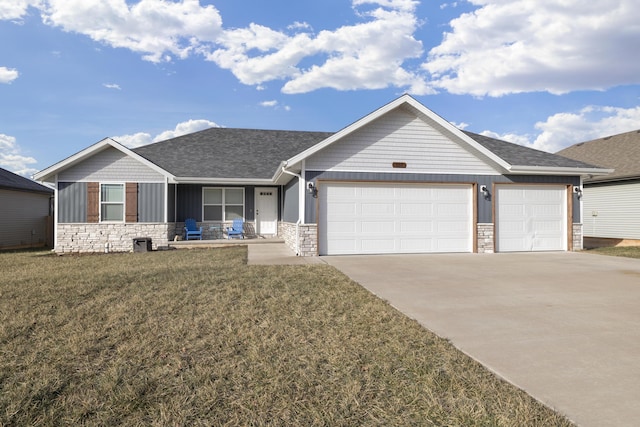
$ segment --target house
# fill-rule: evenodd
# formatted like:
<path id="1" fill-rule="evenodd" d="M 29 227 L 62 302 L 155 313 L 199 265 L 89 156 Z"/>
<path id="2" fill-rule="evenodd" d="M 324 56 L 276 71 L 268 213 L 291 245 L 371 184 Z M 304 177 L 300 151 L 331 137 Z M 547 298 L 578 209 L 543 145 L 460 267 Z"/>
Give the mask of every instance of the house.
<path id="1" fill-rule="evenodd" d="M 587 176 L 584 180 L 584 193 L 583 198 L 585 247 L 640 245 L 640 129 L 576 144 L 557 153 L 565 157 L 613 169 L 613 173 L 605 176 Z"/>
<path id="2" fill-rule="evenodd" d="M 573 188 L 579 188 L 582 177 L 605 175 L 607 169 L 460 130 L 408 95 L 403 95 L 336 133 L 214 128 L 129 150 L 109 137 L 36 174 L 36 179 L 53 184 L 56 189 L 55 249 L 59 252 L 130 251 L 133 237 L 151 237 L 154 248 L 167 245 L 181 233 L 185 219 L 194 217 L 204 230 L 205 240 L 213 237 L 217 227 L 228 225 L 235 218 L 243 218 L 250 236 L 280 236 L 300 256 L 326 255 L 451 252 L 568 251 L 582 248 L 581 207 Z"/>
<path id="3" fill-rule="evenodd" d="M 4 169 L 0 168 L 0 250 L 50 246 L 52 245 L 51 201 L 54 191 L 50 188 Z"/>

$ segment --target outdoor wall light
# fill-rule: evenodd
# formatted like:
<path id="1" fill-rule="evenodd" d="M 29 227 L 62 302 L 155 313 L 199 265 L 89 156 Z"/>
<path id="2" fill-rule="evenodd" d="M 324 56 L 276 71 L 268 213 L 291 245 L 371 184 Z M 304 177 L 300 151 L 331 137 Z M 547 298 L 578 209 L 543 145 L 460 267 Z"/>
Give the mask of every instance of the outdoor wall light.
<path id="1" fill-rule="evenodd" d="M 581 188 L 579 186 L 575 186 L 573 187 L 573 191 L 577 196 L 577 197 L 579 201 L 582 197 L 583 192 Z"/>
<path id="2" fill-rule="evenodd" d="M 485 185 L 481 185 L 480 187 L 480 191 L 483 196 L 485 200 L 490 200 L 491 196 L 487 186 Z"/>
<path id="3" fill-rule="evenodd" d="M 314 198 L 317 197 L 317 188 L 315 187 L 313 182 L 309 182 L 307 186 L 308 191 Z"/>

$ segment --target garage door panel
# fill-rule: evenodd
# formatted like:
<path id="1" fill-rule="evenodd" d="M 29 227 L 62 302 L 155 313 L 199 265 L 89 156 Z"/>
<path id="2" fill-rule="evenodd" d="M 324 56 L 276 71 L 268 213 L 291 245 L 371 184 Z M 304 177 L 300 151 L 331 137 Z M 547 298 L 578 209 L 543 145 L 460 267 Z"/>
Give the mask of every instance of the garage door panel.
<path id="1" fill-rule="evenodd" d="M 568 216 L 566 196 L 567 191 L 565 186 L 539 185 L 508 186 L 497 186 L 496 194 L 497 216 L 495 220 L 496 226 L 496 250 L 502 252 L 567 250 L 567 220 Z"/>
<path id="2" fill-rule="evenodd" d="M 435 185 L 386 183 L 382 184 L 370 183 L 326 183 L 320 192 L 319 237 L 319 251 L 321 255 L 333 254 L 382 253 L 472 252 L 473 220 L 471 185 Z M 349 195 L 348 207 L 344 207 L 343 195 Z M 343 187 L 350 187 L 350 191 L 335 191 Z M 352 228 L 345 224 L 355 224 Z M 345 241 L 354 242 L 348 245 Z"/>
<path id="3" fill-rule="evenodd" d="M 395 214 L 395 205 L 392 203 L 362 203 L 361 208 L 362 212 L 366 212 L 368 216 L 374 216 L 379 215 L 386 216 Z"/>
<path id="4" fill-rule="evenodd" d="M 399 221 L 400 228 L 400 232 L 404 235 L 409 235 L 416 234 L 423 235 L 427 233 L 432 233 L 434 229 L 433 223 L 431 221 L 427 221 L 416 219 L 414 220 L 405 220 Z"/>

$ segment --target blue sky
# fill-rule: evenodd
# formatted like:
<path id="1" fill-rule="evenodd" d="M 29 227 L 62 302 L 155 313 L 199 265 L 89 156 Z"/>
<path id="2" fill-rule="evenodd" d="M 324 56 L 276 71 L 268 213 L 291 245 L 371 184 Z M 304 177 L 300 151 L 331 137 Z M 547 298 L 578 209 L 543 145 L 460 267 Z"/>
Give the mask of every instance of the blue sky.
<path id="1" fill-rule="evenodd" d="M 314 2 L 287 0 L 0 0 L 0 167 L 28 176 L 65 158 L 108 136 L 133 147 L 214 126 L 292 130 L 337 131 L 406 92 L 432 110 L 460 128 L 552 152 L 580 142 L 640 128 L 640 10 L 633 0 L 475 0 L 451 2 L 399 0 L 326 0 Z"/>

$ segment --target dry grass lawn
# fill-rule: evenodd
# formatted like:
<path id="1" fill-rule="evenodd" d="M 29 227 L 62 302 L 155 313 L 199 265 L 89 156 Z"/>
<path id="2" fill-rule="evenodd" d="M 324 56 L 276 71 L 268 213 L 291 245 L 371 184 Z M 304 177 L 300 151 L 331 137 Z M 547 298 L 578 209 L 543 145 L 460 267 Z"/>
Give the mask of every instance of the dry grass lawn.
<path id="1" fill-rule="evenodd" d="M 633 258 L 640 258 L 640 246 L 628 246 L 626 247 L 604 247 L 589 249 L 588 252 L 593 253 L 601 254 L 602 255 L 617 256 Z"/>
<path id="2" fill-rule="evenodd" d="M 327 265 L 289 266 L 246 266 L 246 247 L 61 257 L 44 252 L 0 253 L 2 272 L 0 296 L 0 426 L 116 425 L 187 426 L 249 425 L 256 426 L 570 426 L 570 422 L 493 374 Z"/>

